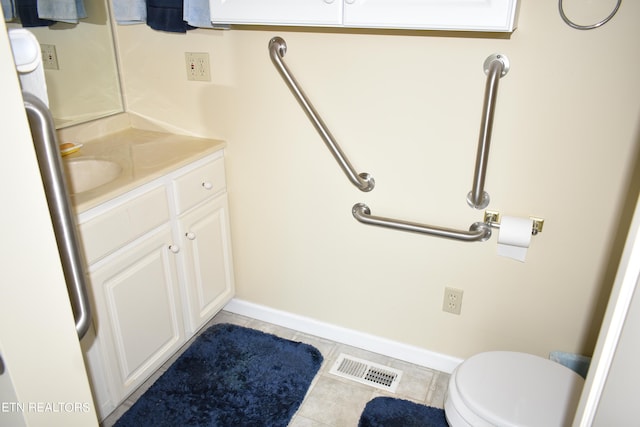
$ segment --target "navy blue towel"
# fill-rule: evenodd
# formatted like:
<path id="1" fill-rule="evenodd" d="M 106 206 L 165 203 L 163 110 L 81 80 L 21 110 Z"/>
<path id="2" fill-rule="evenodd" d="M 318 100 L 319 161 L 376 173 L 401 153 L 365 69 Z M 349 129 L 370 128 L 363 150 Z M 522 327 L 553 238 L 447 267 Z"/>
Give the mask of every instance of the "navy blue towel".
<path id="1" fill-rule="evenodd" d="M 38 18 L 37 0 L 15 0 L 15 5 L 17 14 L 21 22 L 23 27 L 34 27 L 49 26 L 55 23 L 55 21 L 43 19 Z"/>
<path id="2" fill-rule="evenodd" d="M 183 18 L 183 0 L 146 0 L 147 10 L 147 25 L 156 30 L 184 33 L 187 31 L 196 28 L 187 24 Z"/>

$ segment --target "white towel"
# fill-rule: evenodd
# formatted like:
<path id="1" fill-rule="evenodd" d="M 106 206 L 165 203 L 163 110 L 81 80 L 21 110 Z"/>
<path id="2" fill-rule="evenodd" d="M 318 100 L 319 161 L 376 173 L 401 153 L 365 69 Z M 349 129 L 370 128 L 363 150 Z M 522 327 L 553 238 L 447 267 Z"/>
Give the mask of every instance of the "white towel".
<path id="1" fill-rule="evenodd" d="M 86 18 L 87 16 L 83 0 L 37 0 L 38 18 L 70 23 L 78 23 L 80 18 Z"/>
<path id="2" fill-rule="evenodd" d="M 12 20 L 16 17 L 15 6 L 15 5 L 13 0 L 1 0 L 1 4 L 4 17 L 7 22 Z"/>
<path id="3" fill-rule="evenodd" d="M 210 7 L 209 0 L 184 0 L 183 19 L 191 26 L 203 28 L 214 28 L 211 22 Z"/>
<path id="4" fill-rule="evenodd" d="M 19 76 L 21 85 L 23 91 L 28 92 L 34 95 L 44 102 L 48 106 L 49 106 L 46 82 L 42 63 L 40 45 L 36 37 L 29 31 L 22 28 L 9 30 L 9 38 L 11 43 L 14 59 Z"/>
<path id="5" fill-rule="evenodd" d="M 138 24 L 146 22 L 147 15 L 146 10 L 146 4 L 145 0 L 112 0 L 114 17 L 117 23 L 121 25 Z"/>

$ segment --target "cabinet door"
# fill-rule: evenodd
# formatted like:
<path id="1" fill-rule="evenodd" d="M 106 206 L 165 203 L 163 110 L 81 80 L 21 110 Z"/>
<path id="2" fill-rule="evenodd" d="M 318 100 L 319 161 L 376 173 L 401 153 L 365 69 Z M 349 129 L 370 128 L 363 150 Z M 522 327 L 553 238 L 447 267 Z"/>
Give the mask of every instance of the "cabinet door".
<path id="1" fill-rule="evenodd" d="M 489 31 L 512 31 L 515 27 L 515 20 L 517 9 L 517 0 L 450 0 L 446 1 L 432 0 L 345 0 L 344 13 L 344 26 L 352 27 L 395 28 L 419 29 L 462 30 Z"/>
<path id="2" fill-rule="evenodd" d="M 124 249 L 105 259 L 103 264 L 90 274 L 92 288 L 95 295 L 96 314 L 95 319 L 97 334 L 105 344 L 103 349 L 108 355 L 108 374 L 119 402 L 135 389 L 185 342 L 179 296 L 175 255 L 168 248 L 173 239 L 168 225 L 157 232 L 136 241 Z"/>
<path id="3" fill-rule="evenodd" d="M 288 25 L 309 25 L 332 26 L 340 25 L 342 21 L 343 0 L 210 0 L 212 19 L 213 23 L 231 23 L 277 25 L 281 24 Z"/>
<path id="4" fill-rule="evenodd" d="M 223 194 L 188 212 L 179 218 L 179 229 L 184 242 L 182 246 L 181 256 L 188 300 L 188 317 L 190 321 L 190 333 L 195 332 L 212 317 L 233 297 L 234 287 L 227 198 Z"/>

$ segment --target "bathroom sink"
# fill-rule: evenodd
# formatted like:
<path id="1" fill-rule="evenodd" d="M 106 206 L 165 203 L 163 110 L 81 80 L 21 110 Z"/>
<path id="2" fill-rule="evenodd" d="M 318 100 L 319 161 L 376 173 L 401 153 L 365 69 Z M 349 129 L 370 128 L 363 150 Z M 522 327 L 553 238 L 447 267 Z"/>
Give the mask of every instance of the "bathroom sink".
<path id="1" fill-rule="evenodd" d="M 75 159 L 64 162 L 67 181 L 70 193 L 75 194 L 85 192 L 111 182 L 119 176 L 122 170 L 121 166 L 117 163 L 109 160 L 93 159 Z"/>

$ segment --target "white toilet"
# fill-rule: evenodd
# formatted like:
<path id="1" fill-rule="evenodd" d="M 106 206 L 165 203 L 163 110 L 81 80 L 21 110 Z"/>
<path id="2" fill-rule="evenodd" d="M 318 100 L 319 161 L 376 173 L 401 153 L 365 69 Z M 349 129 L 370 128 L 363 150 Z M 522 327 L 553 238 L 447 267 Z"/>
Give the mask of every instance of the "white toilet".
<path id="1" fill-rule="evenodd" d="M 572 370 L 558 363 L 537 356 L 516 352 L 495 351 L 482 353 L 472 356 L 459 365 L 450 377 L 449 386 L 445 402 L 445 414 L 450 427 L 558 427 L 570 425 L 574 415 L 584 383 L 583 378 Z"/>

